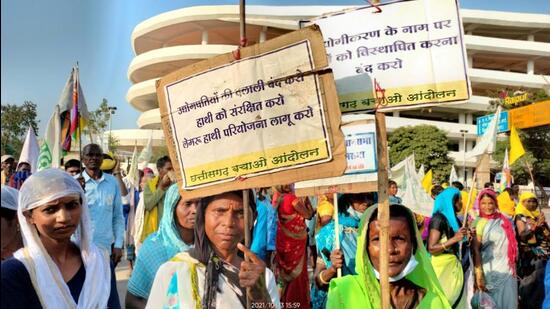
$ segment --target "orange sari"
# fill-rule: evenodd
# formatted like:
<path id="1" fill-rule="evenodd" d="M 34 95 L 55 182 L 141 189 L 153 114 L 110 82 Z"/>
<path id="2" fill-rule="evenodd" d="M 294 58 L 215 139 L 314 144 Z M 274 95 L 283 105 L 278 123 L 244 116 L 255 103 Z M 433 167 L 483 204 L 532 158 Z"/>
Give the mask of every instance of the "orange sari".
<path id="1" fill-rule="evenodd" d="M 283 198 L 281 204 L 278 209 L 278 217 L 279 217 L 276 241 L 276 258 L 278 278 L 279 283 L 282 288 L 281 297 L 281 304 L 287 304 L 292 303 L 296 305 L 299 303 L 299 308 L 310 308 L 309 283 L 307 268 L 307 256 L 306 252 L 307 240 L 307 229 L 304 218 L 295 211 L 294 206 L 301 201 L 292 193 L 286 193 Z"/>

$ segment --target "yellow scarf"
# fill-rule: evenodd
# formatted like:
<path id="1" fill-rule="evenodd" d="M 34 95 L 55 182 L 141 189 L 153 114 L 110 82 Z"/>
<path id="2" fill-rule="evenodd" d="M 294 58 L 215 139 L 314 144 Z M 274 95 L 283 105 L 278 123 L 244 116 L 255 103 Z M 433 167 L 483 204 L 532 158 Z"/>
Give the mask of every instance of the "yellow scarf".
<path id="1" fill-rule="evenodd" d="M 506 191 L 504 191 L 498 195 L 497 199 L 499 208 L 502 213 L 510 217 L 515 215 L 515 204 L 513 200 L 511 199 L 509 193 Z"/>
<path id="2" fill-rule="evenodd" d="M 532 198 L 536 198 L 535 194 L 531 192 L 523 192 L 520 197 L 519 202 L 516 207 L 516 212 L 515 210 L 516 215 L 521 215 L 535 219 L 540 216 L 540 212 L 538 208 L 532 211 L 528 210 L 523 204 L 523 202 Z"/>
<path id="3" fill-rule="evenodd" d="M 140 239 L 142 243 L 150 234 L 152 234 L 158 230 L 159 219 L 158 212 L 158 207 L 155 207 L 150 211 L 145 210 L 144 223 L 142 234 Z M 157 185 L 160 179 L 158 175 L 148 182 L 149 189 L 154 193 L 157 189 Z"/>

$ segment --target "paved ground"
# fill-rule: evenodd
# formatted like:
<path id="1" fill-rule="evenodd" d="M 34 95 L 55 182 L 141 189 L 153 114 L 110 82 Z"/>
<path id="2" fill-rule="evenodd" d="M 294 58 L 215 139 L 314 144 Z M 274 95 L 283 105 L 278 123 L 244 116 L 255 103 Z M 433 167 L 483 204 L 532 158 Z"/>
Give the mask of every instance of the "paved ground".
<path id="1" fill-rule="evenodd" d="M 120 303 L 123 309 L 124 307 L 125 309 L 125 298 L 127 290 L 127 285 L 128 279 L 131 273 L 128 261 L 127 261 L 123 259 L 118 265 L 115 270 L 116 274 L 117 282 L 117 290 L 119 295 Z"/>

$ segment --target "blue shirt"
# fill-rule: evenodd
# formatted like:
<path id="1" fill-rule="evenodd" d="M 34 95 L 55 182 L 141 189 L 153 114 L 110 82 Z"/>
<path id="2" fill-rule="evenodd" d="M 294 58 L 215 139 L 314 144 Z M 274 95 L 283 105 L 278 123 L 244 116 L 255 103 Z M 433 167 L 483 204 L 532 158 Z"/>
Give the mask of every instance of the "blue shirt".
<path id="1" fill-rule="evenodd" d="M 93 241 L 97 246 L 110 252 L 113 242 L 115 248 L 123 248 L 125 226 L 121 196 L 118 182 L 113 176 L 103 172 L 101 178 L 97 180 L 92 179 L 85 170 L 82 174 L 85 180 L 85 187 L 87 202 L 92 223 Z"/>

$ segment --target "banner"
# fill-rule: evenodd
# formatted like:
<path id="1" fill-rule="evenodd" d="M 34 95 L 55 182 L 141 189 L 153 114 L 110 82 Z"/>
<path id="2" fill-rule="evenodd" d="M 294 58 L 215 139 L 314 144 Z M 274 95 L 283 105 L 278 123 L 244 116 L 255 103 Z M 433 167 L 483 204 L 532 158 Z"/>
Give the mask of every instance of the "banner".
<path id="1" fill-rule="evenodd" d="M 202 62 L 202 66 L 192 65 L 163 79 L 157 89 L 161 106 L 161 115 L 166 135 L 171 137 L 171 154 L 178 164 L 182 190 L 193 190 L 228 183 L 227 189 L 257 187 L 250 180 L 244 185 L 242 180 L 268 174 L 278 173 L 336 161 L 331 171 L 326 164 L 324 169 L 316 169 L 321 175 L 298 175 L 276 179 L 270 178 L 263 185 L 283 184 L 305 179 L 342 174 L 344 165 L 342 133 L 332 131 L 339 128 L 339 115 L 334 87 L 326 77 L 331 77 L 329 72 L 319 75 L 316 71 L 325 69 L 327 65 L 320 32 L 315 26 L 279 38 L 259 45 L 265 47 L 263 51 L 257 46 L 241 49 L 242 59 L 235 60 L 232 54 L 221 55 Z M 341 143 L 340 158 L 335 161 L 333 146 L 334 141 Z M 219 187 L 215 191 L 224 191 Z"/>
<path id="2" fill-rule="evenodd" d="M 471 93 L 467 76 L 466 54 L 463 41 L 463 31 L 457 2 L 453 0 L 419 0 L 415 1 L 400 1 L 380 5 L 382 12 L 374 14 L 375 9 L 371 7 L 363 7 L 350 11 L 336 13 L 311 21 L 321 27 L 330 64 L 333 70 L 339 97 L 340 107 L 343 112 L 374 109 L 375 105 L 373 86 L 374 78 L 384 91 L 380 109 L 394 109 L 412 105 L 433 105 L 438 103 L 462 101 L 469 99 Z"/>
<path id="3" fill-rule="evenodd" d="M 366 120 L 357 120 L 342 126 L 342 131 L 345 135 L 347 168 L 343 176 L 304 181 L 295 183 L 294 188 L 297 196 L 305 196 L 329 193 L 329 192 L 348 193 L 370 192 L 377 191 L 377 171 L 376 142 L 375 124 L 370 119 Z"/>

